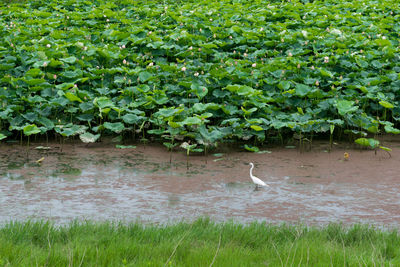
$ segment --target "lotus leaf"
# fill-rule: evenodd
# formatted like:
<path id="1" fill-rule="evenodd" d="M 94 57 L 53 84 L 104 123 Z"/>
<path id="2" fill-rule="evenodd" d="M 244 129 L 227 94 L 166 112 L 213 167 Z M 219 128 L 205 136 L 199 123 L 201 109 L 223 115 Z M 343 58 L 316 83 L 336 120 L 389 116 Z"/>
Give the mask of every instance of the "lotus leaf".
<path id="1" fill-rule="evenodd" d="M 93 140 L 86 128 L 97 135 L 112 133 L 122 136 L 123 131 L 140 131 L 140 138 L 156 135 L 160 141 L 172 144 L 171 138 L 179 137 L 195 143 L 190 151 L 200 150 L 215 142 L 243 140 L 252 143 L 290 138 L 296 131 L 308 135 L 349 133 L 351 137 L 365 137 L 367 132 L 377 134 L 384 127 L 386 133 L 398 134 L 400 125 L 399 93 L 400 79 L 398 8 L 398 0 L 335 1 L 250 1 L 194 2 L 139 0 L 133 4 L 126 1 L 98 1 L 89 5 L 84 1 L 33 1 L 7 1 L 0 3 L 0 79 L 1 123 L 6 135 L 15 137 L 28 126 L 26 133 L 56 132 L 66 137 L 78 134 Z M 366 138 L 369 148 L 377 144 Z"/>

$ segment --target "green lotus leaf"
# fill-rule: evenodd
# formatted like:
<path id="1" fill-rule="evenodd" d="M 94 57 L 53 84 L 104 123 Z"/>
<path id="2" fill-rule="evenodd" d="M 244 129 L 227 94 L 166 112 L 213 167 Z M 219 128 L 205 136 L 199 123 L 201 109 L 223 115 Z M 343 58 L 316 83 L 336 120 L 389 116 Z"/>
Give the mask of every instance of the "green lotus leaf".
<path id="1" fill-rule="evenodd" d="M 130 114 L 125 114 L 125 115 L 121 117 L 123 121 L 127 124 L 138 124 L 142 119 L 143 121 L 144 117 L 129 113 Z"/>
<path id="2" fill-rule="evenodd" d="M 253 87 L 245 86 L 241 86 L 238 91 L 237 90 L 238 95 L 252 95 L 257 91 L 252 88 Z"/>
<path id="3" fill-rule="evenodd" d="M 53 68 L 58 67 L 63 65 L 63 62 L 53 59 L 52 58 L 48 64 L 48 66 Z"/>
<path id="4" fill-rule="evenodd" d="M 86 132 L 84 133 L 79 135 L 79 139 L 80 138 L 82 142 L 87 143 L 93 143 L 97 141 L 100 138 L 100 134 L 98 134 L 94 135 L 88 132 Z"/>
<path id="5" fill-rule="evenodd" d="M 297 85 L 296 83 L 295 91 L 296 95 L 302 97 L 306 96 L 307 94 L 311 92 L 312 88 L 311 87 L 304 84 L 302 84 L 298 83 Z"/>
<path id="6" fill-rule="evenodd" d="M 56 125 L 54 129 L 55 129 L 55 131 L 65 137 L 69 137 L 74 136 L 78 134 L 82 134 L 86 132 L 87 126 L 82 125 L 70 124 L 72 123 L 65 125 Z"/>
<path id="7" fill-rule="evenodd" d="M 367 138 L 359 138 L 355 140 L 355 144 L 356 143 L 362 146 L 369 146 L 369 142 Z"/>
<path id="8" fill-rule="evenodd" d="M 228 91 L 224 91 L 217 89 L 213 91 L 212 94 L 214 97 L 219 98 L 223 98 L 227 96 L 230 96 L 230 92 Z"/>
<path id="9" fill-rule="evenodd" d="M 168 125 L 175 129 L 181 128 L 184 124 L 181 122 L 168 121 Z"/>
<path id="10" fill-rule="evenodd" d="M 198 125 L 202 123 L 201 119 L 197 117 L 187 117 L 184 121 L 180 122 L 184 125 Z"/>
<path id="11" fill-rule="evenodd" d="M 198 129 L 198 132 L 201 134 L 196 136 L 196 140 L 198 143 L 206 146 L 215 145 L 217 141 L 223 138 L 224 137 L 224 133 L 217 129 L 207 129 L 205 125 L 201 125 Z"/>
<path id="12" fill-rule="evenodd" d="M 254 146 L 250 146 L 246 144 L 245 143 L 244 147 L 247 151 L 254 152 L 258 152 L 260 151 L 258 147 Z"/>
<path id="13" fill-rule="evenodd" d="M 24 127 L 23 128 L 24 135 L 29 136 L 33 134 L 37 134 L 41 132 L 39 128 L 34 124 L 29 124 L 31 125 L 28 125 Z"/>
<path id="14" fill-rule="evenodd" d="M 191 88 L 198 97 L 200 99 L 201 99 L 207 95 L 208 91 L 207 87 L 201 85 L 195 82 L 193 84 L 192 82 Z"/>
<path id="15" fill-rule="evenodd" d="M 379 104 L 385 108 L 389 109 L 393 109 L 394 107 L 394 105 L 386 101 L 380 101 Z"/>
<path id="16" fill-rule="evenodd" d="M 98 97 L 93 100 L 93 104 L 98 107 L 102 109 L 104 109 L 108 107 L 112 107 L 114 106 L 114 102 L 110 99 L 106 97 Z"/>
<path id="17" fill-rule="evenodd" d="M 372 138 L 368 138 L 368 142 L 370 147 L 373 148 L 379 147 L 380 142 L 377 140 Z"/>
<path id="18" fill-rule="evenodd" d="M 378 69 L 380 69 L 384 66 L 383 65 L 380 61 L 377 60 L 373 60 L 371 63 L 372 66 Z"/>
<path id="19" fill-rule="evenodd" d="M 334 76 L 332 72 L 324 68 L 320 68 L 320 70 L 319 68 L 321 76 L 326 77 L 332 78 Z"/>
<path id="20" fill-rule="evenodd" d="M 183 111 L 180 109 L 168 108 L 170 109 L 163 108 L 165 109 L 161 109 L 156 113 L 154 114 L 157 116 L 161 116 L 167 118 L 179 113 Z"/>
<path id="21" fill-rule="evenodd" d="M 239 110 L 237 106 L 231 105 L 224 105 L 221 107 L 224 113 L 228 115 L 233 115 L 239 112 Z"/>
<path id="22" fill-rule="evenodd" d="M 189 151 L 193 149 L 198 145 L 196 144 L 190 144 L 187 142 L 183 142 L 180 146 L 181 148 L 189 150 Z"/>
<path id="23" fill-rule="evenodd" d="M 202 148 L 195 148 L 191 149 L 191 153 L 192 152 L 200 153 L 204 151 L 204 149 Z"/>
<path id="24" fill-rule="evenodd" d="M 17 57 L 9 55 L 8 56 L 4 56 L 3 59 L 3 61 L 8 63 L 12 62 L 16 62 L 17 61 Z M 2 50 L 1 48 L 0 50 Z"/>
<path id="25" fill-rule="evenodd" d="M 390 41 L 386 39 L 376 39 L 375 42 L 378 46 L 390 46 L 392 45 Z"/>
<path id="26" fill-rule="evenodd" d="M 339 114 L 343 116 L 348 113 L 354 112 L 354 111 L 358 110 L 358 107 L 353 105 L 355 105 L 355 103 L 354 101 L 346 100 L 338 100 L 337 103 L 337 107 Z"/>
<path id="27" fill-rule="evenodd" d="M 379 146 L 379 148 L 385 151 L 390 152 L 392 151 L 392 149 L 387 147 L 381 146 Z"/>
<path id="28" fill-rule="evenodd" d="M 380 142 L 378 140 L 371 138 L 359 138 L 355 140 L 355 143 L 359 144 L 359 145 L 372 148 L 376 148 L 378 147 Z"/>
<path id="29" fill-rule="evenodd" d="M 346 129 L 348 130 L 344 130 L 344 133 L 347 134 L 359 136 L 364 136 L 365 138 L 368 134 L 365 132 L 364 131 L 352 130 Z"/>
<path id="30" fill-rule="evenodd" d="M 141 72 L 139 74 L 139 78 L 141 82 L 145 82 L 149 80 L 152 76 L 152 74 L 146 71 Z"/>
<path id="31" fill-rule="evenodd" d="M 111 122 L 106 122 L 102 125 L 104 125 L 104 128 L 108 129 L 116 133 L 119 133 L 126 129 L 125 128 L 124 124 L 121 122 L 109 123 Z"/>
<path id="32" fill-rule="evenodd" d="M 374 133 L 378 133 L 379 130 L 377 125 L 371 125 L 373 126 L 369 126 L 367 129 L 368 132 L 372 133 L 376 134 Z"/>
<path id="33" fill-rule="evenodd" d="M 30 86 L 36 86 L 41 84 L 46 83 L 46 80 L 41 78 L 37 79 L 24 79 L 25 82 Z"/>
<path id="34" fill-rule="evenodd" d="M 362 68 L 365 69 L 369 66 L 369 63 L 366 61 L 359 58 L 357 58 L 356 61 L 357 65 Z"/>
<path id="35" fill-rule="evenodd" d="M 77 119 L 81 121 L 84 121 L 89 122 L 93 120 L 94 119 L 94 115 L 92 114 L 81 114 L 75 117 L 77 118 Z"/>
<path id="36" fill-rule="evenodd" d="M 56 87 L 57 89 L 64 90 L 64 91 L 74 87 L 74 83 L 60 83 L 62 84 L 57 84 Z"/>
<path id="37" fill-rule="evenodd" d="M 12 69 L 17 65 L 14 63 L 0 63 L 0 71 L 7 71 Z"/>
<path id="38" fill-rule="evenodd" d="M 257 125 L 252 125 L 250 126 L 253 130 L 258 131 L 262 131 L 265 130 L 261 127 Z"/>
<path id="39" fill-rule="evenodd" d="M 37 119 L 37 122 L 44 126 L 45 127 L 49 130 L 53 129 L 54 127 L 54 122 L 46 117 L 41 117 Z"/>
<path id="40" fill-rule="evenodd" d="M 43 74 L 42 70 L 41 69 L 33 68 L 29 70 L 24 74 L 28 76 L 35 77 L 42 76 Z"/>
<path id="41" fill-rule="evenodd" d="M 79 104 L 79 108 L 80 108 L 82 112 L 86 112 L 91 110 L 92 108 L 93 110 L 94 104 L 91 102 L 84 102 Z"/>
<path id="42" fill-rule="evenodd" d="M 235 84 L 236 85 L 229 85 L 224 88 L 225 89 L 229 90 L 230 92 L 237 93 L 239 95 L 250 95 L 254 93 L 254 89 L 251 87 L 243 85 L 239 85 Z"/>
<path id="43" fill-rule="evenodd" d="M 193 110 L 195 113 L 199 113 L 203 112 L 207 110 L 217 110 L 221 108 L 220 105 L 219 105 L 215 103 L 209 103 L 205 104 L 201 103 L 195 103 L 193 106 Z"/>
<path id="44" fill-rule="evenodd" d="M 63 58 L 60 59 L 60 61 L 65 62 L 63 63 L 74 64 L 77 60 L 77 58 L 73 56 L 65 58 Z"/>
<path id="45" fill-rule="evenodd" d="M 116 148 L 121 149 L 134 149 L 137 147 L 133 145 L 118 145 L 117 143 Z"/>
<path id="46" fill-rule="evenodd" d="M 66 98 L 72 102 L 76 101 L 82 103 L 83 101 L 77 96 L 76 95 L 69 92 L 66 92 L 65 95 Z"/>
<path id="47" fill-rule="evenodd" d="M 291 82 L 285 81 L 280 81 L 278 85 L 278 88 L 282 90 L 286 90 L 285 91 L 289 89 L 291 84 L 289 83 Z"/>
<path id="48" fill-rule="evenodd" d="M 179 144 L 175 143 L 175 144 L 168 142 L 163 142 L 164 147 L 165 146 L 170 150 L 177 146 Z"/>
<path id="49" fill-rule="evenodd" d="M 166 104 L 169 100 L 168 98 L 165 94 L 165 93 L 161 91 L 154 92 L 157 93 L 152 97 L 148 96 L 148 99 L 150 99 L 157 104 L 160 105 Z"/>
<path id="50" fill-rule="evenodd" d="M 148 130 L 147 133 L 150 134 L 161 135 L 165 133 L 165 130 L 161 129 L 151 129 L 153 130 Z"/>
<path id="51" fill-rule="evenodd" d="M 206 112 L 204 113 L 200 114 L 202 115 L 198 115 L 199 118 L 203 120 L 209 118 L 213 116 L 213 113 L 208 112 Z"/>
<path id="52" fill-rule="evenodd" d="M 200 44 L 201 47 L 208 49 L 218 48 L 218 46 L 216 44 L 212 43 L 203 43 L 205 44 Z"/>
<path id="53" fill-rule="evenodd" d="M 250 115 L 258 109 L 256 107 L 250 108 L 252 109 L 247 110 L 243 107 L 241 107 L 242 110 L 246 116 Z"/>
<path id="54" fill-rule="evenodd" d="M 75 79 L 81 77 L 82 77 L 83 73 L 81 70 L 77 69 L 74 71 L 65 71 L 61 73 L 61 76 L 66 77 L 64 78 Z"/>
<path id="55" fill-rule="evenodd" d="M 391 126 L 392 125 L 385 125 L 385 127 L 384 128 L 386 133 L 399 134 L 400 134 L 400 130 Z"/>

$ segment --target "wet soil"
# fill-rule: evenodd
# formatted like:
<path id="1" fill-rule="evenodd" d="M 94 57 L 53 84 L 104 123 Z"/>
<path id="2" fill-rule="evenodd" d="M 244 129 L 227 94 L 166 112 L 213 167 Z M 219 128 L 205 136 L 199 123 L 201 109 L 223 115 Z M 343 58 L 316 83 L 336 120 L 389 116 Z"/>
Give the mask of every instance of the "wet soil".
<path id="1" fill-rule="evenodd" d="M 314 224 L 326 224 L 330 222 L 355 223 L 369 223 L 377 225 L 396 226 L 400 225 L 400 139 L 387 138 L 385 145 L 393 149 L 390 156 L 387 152 L 355 149 L 350 144 L 337 144 L 330 153 L 327 142 L 315 143 L 311 151 L 301 153 L 295 148 L 269 148 L 259 153 L 253 153 L 223 149 L 207 156 L 190 155 L 188 169 L 185 151 L 169 153 L 164 147 L 157 145 L 139 145 L 135 148 L 117 149 L 114 144 L 65 144 L 61 150 L 58 144 L 50 144 L 50 150 L 39 150 L 34 147 L 44 144 L 32 144 L 28 156 L 25 146 L 6 144 L 0 145 L 0 222 L 31 219 L 49 219 L 61 224 L 76 219 L 131 221 L 135 220 L 158 223 L 165 223 L 183 220 L 191 220 L 201 216 L 207 216 L 218 221 L 233 220 L 241 222 L 264 221 L 275 223 L 284 222 Z M 254 174 L 270 186 L 256 190 L 249 177 L 249 162 L 255 162 Z M 345 159 L 344 152 L 349 153 L 349 159 Z"/>

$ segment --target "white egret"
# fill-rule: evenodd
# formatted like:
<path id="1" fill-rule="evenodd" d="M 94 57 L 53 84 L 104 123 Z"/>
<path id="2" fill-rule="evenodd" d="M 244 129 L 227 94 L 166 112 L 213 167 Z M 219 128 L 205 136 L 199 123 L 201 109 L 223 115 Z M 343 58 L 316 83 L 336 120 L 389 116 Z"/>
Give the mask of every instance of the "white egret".
<path id="1" fill-rule="evenodd" d="M 258 186 L 268 186 L 266 187 L 270 186 L 268 185 L 263 181 L 257 177 L 253 176 L 252 171 L 254 167 L 254 164 L 253 163 L 249 163 L 250 167 L 251 165 L 250 172 L 250 176 L 254 184 L 256 184 L 256 188 L 257 190 Z"/>

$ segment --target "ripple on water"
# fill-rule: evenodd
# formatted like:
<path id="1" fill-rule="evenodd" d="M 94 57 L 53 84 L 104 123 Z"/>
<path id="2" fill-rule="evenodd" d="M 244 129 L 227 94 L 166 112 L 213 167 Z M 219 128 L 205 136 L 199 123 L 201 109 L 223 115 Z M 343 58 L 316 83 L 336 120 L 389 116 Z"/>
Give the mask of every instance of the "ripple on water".
<path id="1" fill-rule="evenodd" d="M 291 222 L 324 223 L 337 221 L 350 222 L 368 222 L 398 224 L 400 220 L 399 186 L 390 182 L 382 183 L 363 183 L 361 179 L 350 182 L 339 178 L 343 173 L 338 169 L 328 169 L 324 172 L 316 172 L 321 166 L 314 160 L 312 164 L 302 162 L 292 168 L 301 170 L 296 175 L 285 173 L 285 169 L 295 164 L 295 160 L 286 158 L 282 155 L 274 159 L 274 152 L 264 155 L 250 154 L 253 162 L 257 162 L 255 172 L 271 186 L 254 191 L 254 186 L 248 178 L 248 154 L 223 154 L 220 161 L 214 161 L 209 158 L 206 163 L 203 157 L 192 157 L 189 170 L 184 156 L 169 163 L 170 155 L 162 149 L 148 147 L 139 151 L 133 150 L 126 152 L 109 148 L 93 151 L 79 146 L 61 153 L 48 153 L 42 164 L 34 163 L 35 159 L 43 154 L 30 155 L 31 161 L 22 155 L 26 150 L 16 151 L 11 157 L 0 156 L 3 161 L 0 167 L 0 221 L 46 218 L 62 223 L 75 219 L 108 220 L 141 220 L 155 222 L 177 221 L 206 215 L 218 220 L 234 219 L 243 222 L 262 220 L 273 222 L 287 221 Z M 273 165 L 273 160 L 278 160 L 277 164 Z"/>

